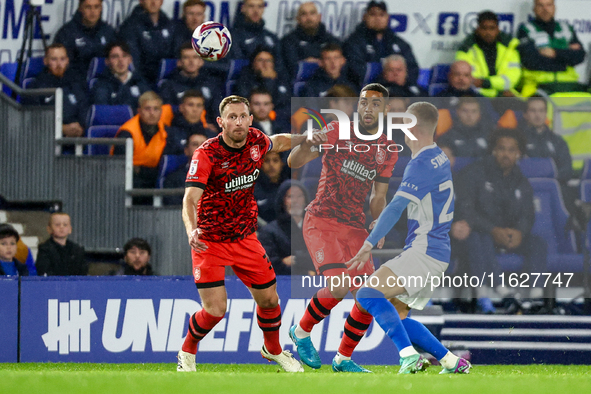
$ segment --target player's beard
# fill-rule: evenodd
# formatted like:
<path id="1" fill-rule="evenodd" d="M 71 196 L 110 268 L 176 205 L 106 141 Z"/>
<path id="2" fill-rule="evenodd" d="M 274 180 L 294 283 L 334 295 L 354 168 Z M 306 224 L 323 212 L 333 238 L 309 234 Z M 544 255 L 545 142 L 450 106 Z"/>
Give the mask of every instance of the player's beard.
<path id="1" fill-rule="evenodd" d="M 359 127 L 365 131 L 369 133 L 370 130 L 373 130 L 378 128 L 379 119 L 376 118 L 374 122 L 371 124 L 367 126 L 365 124 L 363 121 L 363 117 L 359 122 Z"/>
<path id="2" fill-rule="evenodd" d="M 235 134 L 235 132 L 236 130 L 227 133 L 228 138 L 233 142 L 237 144 L 238 144 L 242 142 L 246 139 L 248 133 L 247 130 L 243 129 L 239 129 L 243 131 L 242 135 L 239 135 Z"/>

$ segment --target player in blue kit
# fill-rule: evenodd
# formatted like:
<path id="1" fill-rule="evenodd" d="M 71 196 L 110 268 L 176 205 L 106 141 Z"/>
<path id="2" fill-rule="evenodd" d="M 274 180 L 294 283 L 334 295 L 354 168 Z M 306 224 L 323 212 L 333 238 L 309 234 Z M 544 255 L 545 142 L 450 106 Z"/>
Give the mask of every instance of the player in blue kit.
<path id="1" fill-rule="evenodd" d="M 450 257 L 450 243 L 449 236 L 454 210 L 454 191 L 449 159 L 434 142 L 433 138 L 438 120 L 438 109 L 428 102 L 416 102 L 406 110 L 417 117 L 417 124 L 408 130 L 418 139 L 414 142 L 406 136 L 405 141 L 412 151 L 412 156 L 404 172 L 403 180 L 394 197 L 380 215 L 375 226 L 356 256 L 346 263 L 350 270 L 362 268 L 376 243 L 388 233 L 399 219 L 404 209 L 408 210 L 408 233 L 403 251 L 399 256 L 383 264 L 366 282 L 357 294 L 357 300 L 366 311 L 370 313 L 399 349 L 401 367 L 399 373 L 414 373 L 429 367 L 429 362 L 415 351 L 414 344 L 429 352 L 438 359 L 443 367 L 442 373 L 469 373 L 471 366 L 467 360 L 458 357 L 445 348 L 420 322 L 407 317 L 411 308 L 422 310 L 432 296 L 431 277 L 440 276 L 446 270 Z"/>

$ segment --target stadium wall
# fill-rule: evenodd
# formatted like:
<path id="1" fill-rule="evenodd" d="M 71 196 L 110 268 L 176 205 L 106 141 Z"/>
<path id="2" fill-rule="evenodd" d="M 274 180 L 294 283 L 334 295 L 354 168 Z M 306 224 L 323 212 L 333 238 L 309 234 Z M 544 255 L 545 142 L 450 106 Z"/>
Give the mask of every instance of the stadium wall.
<path id="1" fill-rule="evenodd" d="M 532 0 L 496 0 L 493 7 L 488 0 L 457 0 L 453 2 L 443 2 L 435 0 L 425 0 L 406 2 L 387 0 L 390 17 L 390 27 L 412 45 L 420 67 L 428 68 L 438 63 L 450 63 L 460 43 L 475 28 L 477 12 L 492 8 L 500 17 L 502 30 L 515 34 L 518 25 L 532 15 Z M 0 63 L 16 61 L 23 37 L 25 14 L 23 6 L 24 0 L 5 0 L 0 8 Z M 328 30 L 340 38 L 346 38 L 361 20 L 366 1 L 316 0 L 317 4 Z M 564 19 L 573 25 L 582 43 L 588 48 L 591 44 L 591 18 L 588 14 L 581 14 L 581 9 L 588 9 L 591 4 L 591 0 L 559 0 L 557 4 L 557 19 Z M 296 24 L 295 15 L 301 1 L 295 0 L 268 1 L 265 13 L 266 27 L 281 36 L 292 30 Z M 43 28 L 48 40 L 52 41 L 58 29 L 71 18 L 77 7 L 78 0 L 46 1 L 41 10 Z M 117 27 L 138 3 L 138 0 L 103 0 L 103 19 Z M 230 24 L 236 11 L 239 0 L 208 0 L 208 19 Z M 181 13 L 183 0 L 164 0 L 163 9 L 170 17 L 178 18 Z M 41 34 L 37 30 L 35 48 L 39 56 L 41 47 Z M 577 68 L 583 80 L 587 75 L 587 62 Z"/>

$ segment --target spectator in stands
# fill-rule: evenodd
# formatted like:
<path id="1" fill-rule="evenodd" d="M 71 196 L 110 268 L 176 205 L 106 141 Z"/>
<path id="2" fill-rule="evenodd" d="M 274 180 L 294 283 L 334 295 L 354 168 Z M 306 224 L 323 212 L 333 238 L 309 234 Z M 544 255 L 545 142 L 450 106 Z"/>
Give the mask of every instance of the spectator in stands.
<path id="1" fill-rule="evenodd" d="M 256 89 L 251 92 L 251 94 L 249 98 L 251 111 L 253 116 L 253 122 L 252 127 L 262 130 L 265 134 L 270 135 L 281 133 L 282 131 L 278 124 L 270 118 L 274 108 L 272 95 L 268 91 L 261 89 Z"/>
<path id="2" fill-rule="evenodd" d="M 242 69 L 235 88 L 235 94 L 244 97 L 249 97 L 252 91 L 256 89 L 262 89 L 266 90 L 272 94 L 274 106 L 279 118 L 285 118 L 289 117 L 290 111 L 291 87 L 283 74 L 276 67 L 275 59 L 272 50 L 264 47 L 259 47 L 252 55 L 250 66 Z"/>
<path id="3" fill-rule="evenodd" d="M 326 95 L 329 89 L 335 85 L 345 85 L 358 92 L 358 87 L 347 65 L 347 60 L 343 55 L 343 51 L 340 45 L 336 43 L 330 43 L 321 48 L 321 55 L 320 66 L 306 83 L 301 96 L 304 97 L 322 97 Z"/>
<path id="4" fill-rule="evenodd" d="M 315 269 L 303 238 L 302 227 L 305 209 L 309 201 L 305 188 L 300 182 L 288 179 L 281 184 L 277 194 L 274 206 L 277 212 L 276 219 L 262 228 L 259 233 L 259 238 L 270 260 L 277 275 L 316 275 Z"/>
<path id="5" fill-rule="evenodd" d="M 179 110 L 175 115 L 170 126 L 167 130 L 166 146 L 163 154 L 183 154 L 190 135 L 197 134 L 203 135 L 206 139 L 214 137 L 218 134 L 209 129 L 204 121 L 203 116 L 204 104 L 205 100 L 199 91 L 195 90 L 188 90 L 183 97 Z"/>
<path id="6" fill-rule="evenodd" d="M 70 217 L 67 213 L 59 212 L 51 214 L 47 228 L 50 238 L 39 246 L 36 265 L 37 267 L 38 275 L 51 276 L 84 275 L 88 275 L 88 266 L 85 260 L 85 253 L 84 248 L 68 239 L 72 231 L 71 221 Z"/>
<path id="7" fill-rule="evenodd" d="M 161 9 L 163 0 L 144 0 L 140 2 L 141 9 L 134 9 L 134 12 L 124 21 L 119 30 L 119 37 L 128 43 L 136 69 L 148 83 L 155 86 L 157 82 L 161 59 L 174 58 L 174 27 L 173 23 Z"/>
<path id="8" fill-rule="evenodd" d="M 305 61 L 320 64 L 320 58 L 321 48 L 328 43 L 339 43 L 339 40 L 327 31 L 325 26 L 321 21 L 321 16 L 314 2 L 306 2 L 300 5 L 297 14 L 297 24 L 295 29 L 291 32 L 283 37 L 281 41 L 281 48 L 283 57 L 283 61 L 289 73 L 291 80 L 295 79 L 298 69 L 298 61 Z"/>
<path id="9" fill-rule="evenodd" d="M 390 97 L 427 97 L 428 95 L 426 91 L 417 85 L 409 83 L 406 63 L 406 59 L 401 55 L 395 54 L 397 55 L 390 55 L 382 60 L 383 70 L 377 81 L 388 89 L 390 93 Z"/>
<path id="10" fill-rule="evenodd" d="M 86 117 L 88 108 L 87 95 L 84 84 L 80 82 L 76 76 L 74 71 L 69 68 L 69 60 L 65 46 L 59 43 L 54 43 L 46 48 L 44 60 L 45 69 L 29 84 L 28 89 L 47 88 L 57 88 L 59 87 L 63 89 L 63 99 L 62 132 L 64 137 L 79 137 L 84 135 L 85 129 Z M 40 96 L 27 98 L 23 101 L 27 104 L 42 105 L 54 105 L 54 95 L 44 97 Z"/>
<path id="11" fill-rule="evenodd" d="M 574 67 L 584 61 L 585 52 L 581 43 L 578 39 L 574 28 L 563 20 L 559 22 L 555 20 L 555 0 L 534 0 L 534 9 L 535 19 L 521 24 L 518 29 L 517 37 L 520 41 L 519 50 L 523 67 L 523 86 L 522 95 L 527 96 L 533 95 L 538 87 L 544 90 L 548 93 L 576 91 L 581 88 L 577 81 L 579 77 Z"/>
<path id="12" fill-rule="evenodd" d="M 158 174 L 158 165 L 166 145 L 167 133 L 164 122 L 161 118 L 163 101 L 154 91 L 148 91 L 140 96 L 138 103 L 138 114 L 122 125 L 115 137 L 118 138 L 132 138 L 134 142 L 133 163 L 134 167 L 133 184 L 133 188 L 155 188 Z M 151 198 L 141 197 L 137 197 L 133 199 L 135 204 L 151 204 Z M 125 154 L 125 146 L 118 145 L 112 151 L 114 155 Z"/>
<path id="13" fill-rule="evenodd" d="M 267 47 L 269 51 L 275 60 L 275 69 L 283 74 L 284 68 L 281 59 L 281 51 L 279 39 L 275 34 L 265 28 L 265 23 L 263 16 L 266 5 L 264 0 L 244 0 L 241 7 L 241 12 L 236 16 L 233 27 L 231 31 L 233 40 L 230 56 L 234 59 L 252 59 L 260 47 Z"/>
<path id="14" fill-rule="evenodd" d="M 455 62 L 451 65 L 448 77 L 449 86 L 445 89 L 437 94 L 437 97 L 456 97 L 454 98 L 463 97 L 483 97 L 474 87 L 473 84 L 474 80 L 472 76 L 472 66 L 467 62 L 463 60 L 460 60 Z"/>
<path id="15" fill-rule="evenodd" d="M 419 68 L 411 47 L 408 43 L 394 33 L 389 27 L 390 19 L 385 1 L 369 1 L 362 21 L 356 28 L 346 41 L 344 45 L 344 53 L 357 78 L 361 82 L 365 75 L 366 63 L 377 62 L 391 54 L 401 54 L 406 60 L 408 72 L 408 81 L 411 85 L 416 84 L 419 73 Z"/>
<path id="16" fill-rule="evenodd" d="M 149 86 L 141 77 L 138 72 L 132 72 L 129 68 L 132 62 L 131 52 L 126 42 L 121 41 L 112 43 L 107 46 L 105 63 L 107 67 L 97 78 L 92 88 L 91 93 L 93 104 L 100 105 L 127 105 L 134 109 L 137 108 L 140 95 L 150 90 Z"/>
<path id="17" fill-rule="evenodd" d="M 74 75 L 84 81 L 92 58 L 104 56 L 105 49 L 109 43 L 115 41 L 116 37 L 115 30 L 107 23 L 101 20 L 102 8 L 103 0 L 80 0 L 77 11 L 69 22 L 63 25 L 58 31 L 54 39 L 54 43 L 61 43 L 66 47 L 70 62 L 70 68 L 74 71 Z"/>
<path id="18" fill-rule="evenodd" d="M 498 129 L 491 133 L 490 144 L 492 154 L 462 170 L 454 180 L 456 187 L 455 217 L 450 234 L 452 238 L 462 249 L 461 259 L 469 264 L 469 273 L 480 276 L 485 272 L 499 272 L 496 254 L 508 252 L 521 255 L 525 260 L 521 272 L 542 272 L 546 268 L 547 252 L 547 244 L 543 239 L 531 233 L 535 218 L 533 190 L 529 182 L 521 172 L 517 162 L 525 151 L 525 139 L 522 133 L 514 129 Z M 483 312 L 492 312 L 494 309 L 490 300 L 480 299 L 479 304 Z"/>
<path id="19" fill-rule="evenodd" d="M 206 4 L 203 0 L 186 0 L 183 4 L 182 19 L 174 21 L 175 26 L 174 39 L 174 53 L 178 54 L 183 44 L 190 42 L 194 31 L 200 25 L 205 22 Z M 224 79 L 227 75 L 230 63 L 230 59 L 228 56 L 220 60 L 213 62 L 205 62 L 203 69 L 208 74 L 214 75 L 219 79 Z"/>
<path id="20" fill-rule="evenodd" d="M 206 136 L 202 134 L 192 134 L 188 136 L 183 153 L 187 156 L 187 163 L 176 170 L 167 175 L 166 176 L 163 184 L 164 188 L 184 188 L 186 179 L 190 164 L 191 158 L 195 150 L 207 140 Z M 164 205 L 182 205 L 183 196 L 182 194 L 177 196 L 167 196 L 163 198 Z"/>
<path id="21" fill-rule="evenodd" d="M 444 142 L 438 141 L 437 144 L 439 148 L 443 151 L 448 158 L 450 162 L 450 165 L 453 172 L 454 170 L 454 166 L 456 161 L 456 157 L 454 153 L 454 151 L 451 146 Z"/>
<path id="22" fill-rule="evenodd" d="M 488 123 L 482 119 L 482 115 L 481 104 L 477 98 L 469 97 L 461 97 L 456 111 L 458 121 L 453 124 L 452 128 L 440 137 L 438 141 L 452 148 L 453 152 L 456 157 L 482 157 L 488 154 L 488 140 L 490 132 L 490 127 Z"/>
<path id="23" fill-rule="evenodd" d="M 478 16 L 478 25 L 474 33 L 466 38 L 456 54 L 456 60 L 464 60 L 471 65 L 474 85 L 482 95 L 487 97 L 506 96 L 516 96 L 514 89 L 520 80 L 521 74 L 520 54 L 517 50 L 520 41 L 499 30 L 498 16 L 493 11 L 483 11 Z"/>
<path id="24" fill-rule="evenodd" d="M 545 99 L 541 97 L 529 97 L 527 104 L 527 109 L 524 114 L 526 124 L 521 127 L 527 140 L 526 149 L 526 155 L 529 157 L 551 157 L 555 162 L 558 172 L 558 180 L 564 184 L 573 177 L 572 160 L 568 146 L 562 137 L 554 133 L 547 125 L 547 103 Z"/>
<path id="25" fill-rule="evenodd" d="M 403 131 L 397 128 L 392 131 L 392 138 L 396 144 L 400 145 L 398 153 L 399 157 L 402 156 L 411 156 L 412 153 L 405 140 L 405 135 Z M 389 113 L 405 113 L 410 103 L 409 98 L 394 97 L 390 97 L 389 104 Z M 404 119 L 399 118 L 397 119 L 393 119 L 393 123 L 402 124 L 404 123 Z"/>
<path id="26" fill-rule="evenodd" d="M 283 181 L 290 177 L 290 172 L 288 167 L 286 166 L 279 153 L 275 152 L 270 152 L 265 155 L 261 173 L 256 182 L 254 192 L 254 196 L 257 202 L 259 213 L 259 218 L 263 219 L 266 223 L 276 219 L 275 200 L 279 188 Z"/>
<path id="27" fill-rule="evenodd" d="M 215 124 L 216 112 L 217 108 L 221 100 L 222 84 L 218 79 L 203 69 L 204 61 L 194 50 L 190 42 L 187 42 L 181 46 L 177 63 L 178 68 L 169 75 L 162 83 L 160 87 L 160 91 L 162 98 L 166 104 L 170 104 L 174 106 L 179 105 L 184 94 L 189 90 L 197 90 L 201 92 L 205 101 L 206 117 L 209 123 Z"/>
<path id="28" fill-rule="evenodd" d="M 28 272 L 27 265 L 22 263 L 15 258 L 17 251 L 17 244 L 20 238 L 19 234 L 14 227 L 5 223 L 0 225 L 0 276 L 16 276 L 14 275 L 23 276 L 28 276 Z"/>
<path id="29" fill-rule="evenodd" d="M 117 274 L 120 275 L 125 275 L 148 276 L 154 275 L 152 267 L 149 262 L 151 257 L 151 246 L 146 240 L 139 238 L 133 238 L 128 240 L 124 246 L 124 260 L 125 264 Z"/>

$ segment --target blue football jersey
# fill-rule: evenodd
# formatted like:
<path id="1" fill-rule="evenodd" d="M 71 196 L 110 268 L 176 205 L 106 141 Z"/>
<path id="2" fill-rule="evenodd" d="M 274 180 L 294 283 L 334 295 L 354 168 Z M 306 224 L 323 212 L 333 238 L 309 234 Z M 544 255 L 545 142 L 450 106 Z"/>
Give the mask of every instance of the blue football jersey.
<path id="1" fill-rule="evenodd" d="M 454 205 L 454 190 L 450 162 L 446 155 L 437 145 L 433 144 L 422 149 L 411 159 L 405 169 L 402 182 L 396 194 L 411 200 L 407 207 L 408 225 L 408 232 L 404 249 L 412 248 L 440 261 L 449 262 L 450 256 L 450 242 L 449 233 L 453 219 Z"/>

